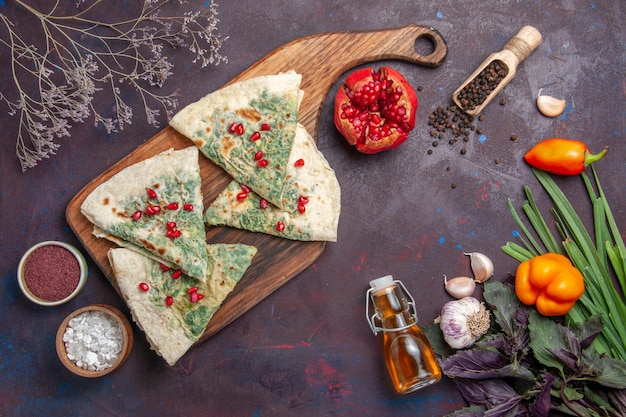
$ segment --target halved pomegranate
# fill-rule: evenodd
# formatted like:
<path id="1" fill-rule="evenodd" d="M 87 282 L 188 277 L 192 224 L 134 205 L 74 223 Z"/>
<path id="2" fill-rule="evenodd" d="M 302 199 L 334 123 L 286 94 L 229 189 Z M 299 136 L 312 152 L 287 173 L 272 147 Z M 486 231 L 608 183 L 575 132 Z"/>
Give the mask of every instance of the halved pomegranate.
<path id="1" fill-rule="evenodd" d="M 397 147 L 407 139 L 409 132 L 415 127 L 415 116 L 418 105 L 417 95 L 412 87 L 400 73 L 389 67 L 383 66 L 377 71 L 371 68 L 359 69 L 348 76 L 344 84 L 338 90 L 335 99 L 334 124 L 349 143 L 362 153 L 371 154 Z"/>

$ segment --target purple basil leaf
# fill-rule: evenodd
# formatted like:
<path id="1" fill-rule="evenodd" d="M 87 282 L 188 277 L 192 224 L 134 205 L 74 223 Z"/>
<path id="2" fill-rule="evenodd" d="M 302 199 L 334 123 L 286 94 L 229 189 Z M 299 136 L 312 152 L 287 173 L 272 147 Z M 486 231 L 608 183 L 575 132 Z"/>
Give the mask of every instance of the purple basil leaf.
<path id="1" fill-rule="evenodd" d="M 466 401 L 472 405 L 478 405 L 487 408 L 480 416 L 505 417 L 514 417 L 520 415 L 526 415 L 527 411 L 522 403 L 521 405 L 522 397 L 516 393 L 514 389 L 502 379 L 497 378 L 482 380 L 473 380 L 461 378 L 455 378 L 454 380 L 459 390 Z M 474 414 L 467 414 L 473 416 Z"/>
<path id="2" fill-rule="evenodd" d="M 535 381 L 535 376 L 531 370 L 524 366 L 518 363 L 510 363 L 497 372 L 497 377 L 510 377 L 517 378 L 528 381 Z"/>
<path id="3" fill-rule="evenodd" d="M 590 346 L 593 341 L 597 335 L 601 332 L 604 326 L 602 319 L 602 316 L 599 314 L 593 316 L 589 318 L 583 322 L 577 323 L 573 323 L 569 326 L 571 330 L 576 336 L 579 341 L 580 347 L 581 349 L 585 349 Z"/>
<path id="4" fill-rule="evenodd" d="M 519 329 L 516 333 L 514 337 L 510 339 L 510 344 L 506 352 L 510 356 L 515 356 L 521 359 L 528 353 L 528 351 L 530 340 L 530 336 L 527 327 Z"/>
<path id="5" fill-rule="evenodd" d="M 596 382 L 606 387 L 624 390 L 626 390 L 626 361 L 619 360 L 605 355 L 600 356 L 591 348 L 584 350 L 581 360 L 586 366 L 584 379 Z"/>
<path id="6" fill-rule="evenodd" d="M 572 331 L 572 330 L 567 327 L 564 327 L 563 329 L 568 341 L 570 349 L 570 351 L 575 357 L 579 357 L 581 352 L 580 344 L 576 336 Z"/>
<path id="7" fill-rule="evenodd" d="M 553 375 L 546 371 L 542 373 L 544 384 L 541 390 L 537 396 L 535 402 L 531 405 L 529 410 L 531 415 L 537 417 L 548 417 L 550 410 L 551 396 L 550 391 L 554 377 Z"/>
<path id="8" fill-rule="evenodd" d="M 527 327 L 529 319 L 530 310 L 528 306 L 522 305 L 520 304 L 518 309 L 514 312 L 513 318 L 516 324 L 519 328 L 523 328 Z"/>
<path id="9" fill-rule="evenodd" d="M 547 350 L 557 359 L 574 372 L 574 373 L 579 374 L 581 371 L 578 361 L 579 356 L 576 355 L 572 352 L 567 351 L 563 349 L 554 349 L 548 348 Z"/>
<path id="10" fill-rule="evenodd" d="M 510 287 L 497 280 L 487 280 L 483 286 L 483 296 L 488 305 L 492 308 L 496 322 L 507 336 L 513 336 L 517 328 L 513 317 L 520 306 L 520 302 Z"/>
<path id="11" fill-rule="evenodd" d="M 484 413 L 485 417 L 514 417 L 526 414 L 525 412 L 520 412 L 519 408 L 519 404 L 522 398 L 518 396 L 507 399 L 507 401 L 496 405 L 491 408 L 489 408 L 485 414 Z"/>
<path id="12" fill-rule="evenodd" d="M 459 391 L 463 397 L 469 404 L 474 405 L 478 405 L 485 406 L 488 397 L 483 386 L 480 383 L 480 381 L 464 378 L 453 378 L 453 382 L 454 381 Z"/>
<path id="13" fill-rule="evenodd" d="M 529 318 L 529 324 L 530 346 L 536 359 L 542 364 L 546 366 L 556 368 L 563 373 L 563 364 L 552 354 L 552 350 L 567 350 L 566 338 L 564 334 L 563 327 L 551 319 L 541 315 L 535 311 L 531 311 Z"/>
<path id="14" fill-rule="evenodd" d="M 442 369 L 447 376 L 452 377 L 460 377 L 476 379 L 493 378 L 497 376 L 500 370 L 511 362 L 505 357 L 497 352 L 487 350 L 471 349 L 467 350 L 459 351 L 442 362 Z"/>
<path id="15" fill-rule="evenodd" d="M 503 333 L 495 333 L 493 334 L 488 334 L 483 337 L 476 342 L 474 346 L 478 348 L 487 349 L 495 349 L 499 351 L 505 351 L 509 343 L 506 337 Z"/>
<path id="16" fill-rule="evenodd" d="M 463 397 L 469 404 L 482 405 L 488 408 L 496 404 L 503 403 L 513 397 L 520 397 L 515 391 L 505 380 L 496 378 L 481 380 L 477 380 L 462 378 L 455 378 L 454 381 Z"/>

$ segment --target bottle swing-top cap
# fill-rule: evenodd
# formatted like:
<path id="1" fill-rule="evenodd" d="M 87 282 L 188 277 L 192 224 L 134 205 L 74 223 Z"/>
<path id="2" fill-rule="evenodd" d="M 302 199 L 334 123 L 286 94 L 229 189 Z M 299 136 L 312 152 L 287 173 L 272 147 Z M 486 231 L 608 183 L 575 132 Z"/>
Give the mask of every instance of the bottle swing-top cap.
<path id="1" fill-rule="evenodd" d="M 410 327 L 417 323 L 417 316 L 415 302 L 413 298 L 401 281 L 393 279 L 392 275 L 388 275 L 369 281 L 370 287 L 366 294 L 366 316 L 371 329 L 375 336 L 380 331 L 386 332 L 391 331 L 399 331 Z M 413 317 L 413 322 L 401 327 L 388 329 L 383 328 L 377 324 L 382 318 L 377 310 L 370 316 L 370 303 L 373 303 L 373 298 L 377 292 L 388 289 L 385 293 L 389 293 L 395 291 L 395 287 L 398 287 L 408 298 L 407 306 L 409 310 L 409 314 Z"/>
<path id="2" fill-rule="evenodd" d="M 387 275 L 370 281 L 369 283 L 372 290 L 375 291 L 394 285 L 393 275 Z"/>

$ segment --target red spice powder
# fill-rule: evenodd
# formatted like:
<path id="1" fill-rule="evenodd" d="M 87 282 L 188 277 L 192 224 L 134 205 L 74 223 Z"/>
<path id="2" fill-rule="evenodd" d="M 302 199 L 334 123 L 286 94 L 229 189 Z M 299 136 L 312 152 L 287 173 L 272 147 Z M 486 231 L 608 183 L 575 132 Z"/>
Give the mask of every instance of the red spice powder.
<path id="1" fill-rule="evenodd" d="M 64 247 L 56 245 L 45 245 L 34 250 L 28 257 L 25 262 L 23 271 L 25 284 L 32 294 L 41 299 L 48 301 L 58 301 L 70 295 L 77 286 L 80 278 L 80 266 L 78 261 L 72 253 Z"/>

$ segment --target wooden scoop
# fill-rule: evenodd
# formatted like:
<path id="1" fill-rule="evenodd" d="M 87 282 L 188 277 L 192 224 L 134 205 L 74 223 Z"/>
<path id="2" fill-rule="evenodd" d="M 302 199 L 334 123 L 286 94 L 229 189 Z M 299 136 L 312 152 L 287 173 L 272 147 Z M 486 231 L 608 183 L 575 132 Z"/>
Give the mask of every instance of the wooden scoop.
<path id="1" fill-rule="evenodd" d="M 453 100 L 459 108 L 469 115 L 478 115 L 483 109 L 508 83 L 515 76 L 517 67 L 542 41 L 542 37 L 538 30 L 531 26 L 524 26 L 514 37 L 509 40 L 502 51 L 489 55 L 485 60 L 452 95 Z M 503 75 L 496 87 L 494 81 L 486 81 L 485 73 L 496 65 L 503 69 Z M 480 93 L 475 92 L 482 87 L 486 88 Z"/>

